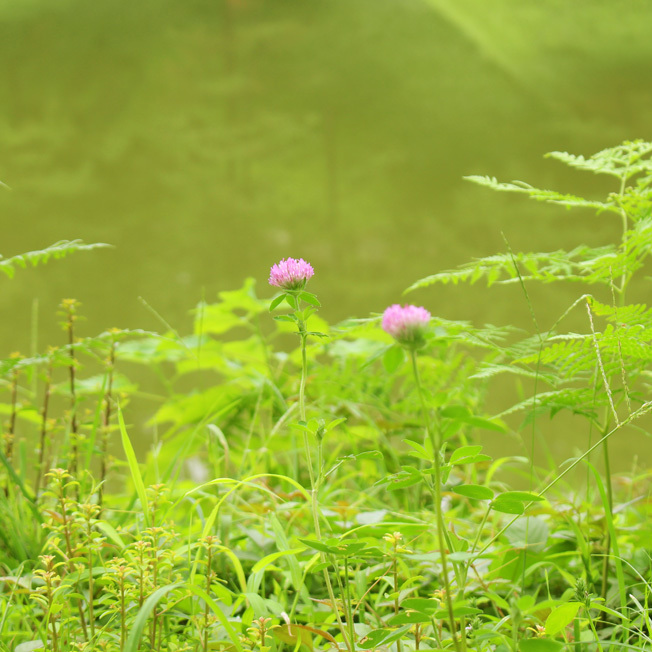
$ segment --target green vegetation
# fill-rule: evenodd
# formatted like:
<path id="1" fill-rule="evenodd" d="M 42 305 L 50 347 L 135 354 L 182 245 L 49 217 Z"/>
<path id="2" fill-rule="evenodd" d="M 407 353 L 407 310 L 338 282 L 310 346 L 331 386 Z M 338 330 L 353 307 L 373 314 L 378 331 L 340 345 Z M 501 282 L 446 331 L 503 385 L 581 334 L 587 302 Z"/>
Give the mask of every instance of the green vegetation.
<path id="1" fill-rule="evenodd" d="M 599 201 L 481 177 L 470 179 L 497 190 L 525 194 L 538 201 L 595 211 L 597 220 L 615 220 L 622 230 L 618 243 L 546 253 L 505 252 L 417 281 L 410 290 L 441 283 L 517 284 L 534 320 L 531 334 L 509 326 L 479 326 L 420 313 L 408 338 L 375 316 L 330 325 L 318 316 L 318 268 L 314 280 L 282 285 L 276 296 L 258 297 L 255 279 L 195 308 L 193 333 L 110 329 L 95 337 L 79 339 L 80 303 L 68 298 L 59 306 L 64 343 L 41 353 L 2 360 L 4 437 L 0 458 L 0 649 L 10 651 L 279 651 L 353 650 L 514 652 L 652 650 L 652 628 L 648 608 L 652 583 L 649 469 L 634 469 L 628 476 L 611 474 L 609 445 L 644 425 L 649 410 L 652 308 L 628 302 L 652 249 L 652 144 L 636 141 L 585 158 L 557 152 L 550 156 L 575 168 L 608 176 L 615 190 Z M 571 412 L 580 454 L 558 466 L 535 453 L 540 420 Z M 578 284 L 577 298 L 558 315 L 540 322 L 529 293 L 536 282 Z M 479 443 L 483 431 L 500 438 L 521 431 L 530 442 L 531 454 L 492 459 Z M 157 401 L 150 421 L 158 435 L 145 460 L 133 452 L 142 425 L 130 422 L 135 402 Z M 4 272 L 94 246 L 74 241 L 0 262 Z M 522 396 L 501 414 L 491 414 L 486 397 L 493 384 L 512 378 Z M 165 391 L 145 398 L 128 377 L 137 364 L 156 375 Z"/>

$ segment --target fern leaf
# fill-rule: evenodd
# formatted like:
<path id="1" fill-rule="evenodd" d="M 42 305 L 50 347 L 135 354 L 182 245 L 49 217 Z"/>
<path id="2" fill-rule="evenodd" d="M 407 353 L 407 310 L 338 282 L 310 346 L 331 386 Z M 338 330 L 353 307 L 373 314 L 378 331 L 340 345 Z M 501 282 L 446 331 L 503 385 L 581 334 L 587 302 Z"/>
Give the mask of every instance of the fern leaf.
<path id="1" fill-rule="evenodd" d="M 522 280 L 536 280 L 547 283 L 563 280 L 610 284 L 613 277 L 612 269 L 619 264 L 618 251 L 612 246 L 594 248 L 581 246 L 568 252 L 561 250 L 544 253 L 509 253 L 485 257 L 466 264 L 455 270 L 443 271 L 419 280 L 406 289 L 405 293 L 437 283 L 451 283 L 468 282 L 472 284 L 481 279 L 485 279 L 488 287 L 495 283 L 504 284 L 518 282 L 520 277 L 515 266 L 517 264 Z"/>
<path id="2" fill-rule="evenodd" d="M 621 145 L 603 150 L 587 158 L 563 152 L 551 152 L 545 156 L 561 161 L 571 167 L 588 171 L 598 174 L 606 174 L 626 180 L 642 172 L 652 172 L 652 161 L 647 157 L 652 151 L 652 143 L 637 140 L 635 141 L 627 141 Z"/>
<path id="3" fill-rule="evenodd" d="M 51 258 L 58 259 L 63 258 L 72 253 L 79 251 L 86 251 L 111 246 L 103 243 L 84 244 L 81 240 L 74 240 L 72 241 L 60 241 L 44 249 L 29 252 L 0 260 L 0 269 L 12 279 L 15 274 L 16 268 L 25 268 L 29 265 L 34 266 L 47 263 Z"/>
<path id="4" fill-rule="evenodd" d="M 464 178 L 474 183 L 499 191 L 525 194 L 535 200 L 566 206 L 567 208 L 580 207 L 596 209 L 599 212 L 605 211 L 619 212 L 620 208 L 616 205 L 615 200 L 604 202 L 586 199 L 578 196 L 561 193 L 555 191 L 536 188 L 524 182 L 519 181 L 505 182 L 498 182 L 496 178 L 492 177 L 476 175 L 471 175 Z"/>

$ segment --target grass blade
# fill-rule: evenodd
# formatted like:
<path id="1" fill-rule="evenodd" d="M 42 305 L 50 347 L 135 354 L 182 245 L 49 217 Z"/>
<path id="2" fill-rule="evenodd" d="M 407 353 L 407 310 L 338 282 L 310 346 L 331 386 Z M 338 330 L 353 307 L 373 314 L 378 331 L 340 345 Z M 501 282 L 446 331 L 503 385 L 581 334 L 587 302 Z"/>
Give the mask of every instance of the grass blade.
<path id="1" fill-rule="evenodd" d="M 145 526 L 150 528 L 150 518 L 148 502 L 144 484 L 140 472 L 137 459 L 126 429 L 122 412 L 118 404 L 117 410 L 122 442 L 133 482 L 141 504 Z"/>

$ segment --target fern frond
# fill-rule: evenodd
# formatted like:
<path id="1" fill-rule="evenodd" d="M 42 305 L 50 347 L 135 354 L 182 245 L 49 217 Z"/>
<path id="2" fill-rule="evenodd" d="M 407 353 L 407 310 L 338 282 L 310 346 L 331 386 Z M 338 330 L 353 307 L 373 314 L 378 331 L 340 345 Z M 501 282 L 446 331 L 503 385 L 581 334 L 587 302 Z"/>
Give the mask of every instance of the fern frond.
<path id="1" fill-rule="evenodd" d="M 545 382 L 549 385 L 554 386 L 557 384 L 558 380 L 554 374 L 549 374 L 514 365 L 507 364 L 487 363 L 483 363 L 478 371 L 474 373 L 469 377 L 473 379 L 489 379 L 501 374 L 507 374 L 520 376 L 534 379 L 536 378 Z"/>
<path id="2" fill-rule="evenodd" d="M 574 414 L 580 414 L 591 417 L 595 417 L 599 407 L 605 403 L 606 395 L 598 394 L 596 396 L 592 387 L 584 387 L 580 388 L 566 388 L 549 392 L 543 392 L 534 397 L 529 398 L 510 407 L 493 418 L 499 419 L 514 413 L 529 410 L 528 420 L 532 419 L 542 412 L 549 413 L 551 417 L 561 410 L 570 410 Z"/>
<path id="3" fill-rule="evenodd" d="M 100 248 L 109 247 L 110 245 L 102 243 L 85 244 L 80 240 L 74 240 L 72 241 L 60 241 L 44 249 L 29 252 L 0 260 L 0 269 L 12 279 L 15 274 L 16 268 L 26 268 L 28 265 L 35 266 L 46 263 L 52 258 L 57 259 L 63 258 L 72 253 L 79 251 L 86 251 Z"/>
<path id="4" fill-rule="evenodd" d="M 652 171 L 652 160 L 646 158 L 652 151 L 652 143 L 637 140 L 635 141 L 626 141 L 621 145 L 603 150 L 587 158 L 563 152 L 551 152 L 545 156 L 561 161 L 571 167 L 588 171 L 598 174 L 607 174 L 622 179 L 627 180 L 640 173 Z"/>
<path id="5" fill-rule="evenodd" d="M 626 188 L 623 194 L 614 194 L 610 196 L 633 222 L 644 218 L 648 218 L 652 216 L 652 188 L 649 187 L 652 183 L 652 176 L 648 176 L 637 179 L 636 187 L 630 187 Z"/>
<path id="6" fill-rule="evenodd" d="M 604 304 L 593 299 L 591 303 L 591 309 L 595 315 L 605 317 L 609 322 L 616 323 L 624 327 L 635 328 L 652 328 L 652 309 L 648 308 L 646 304 L 632 304 L 617 307 L 608 304 Z"/>
<path id="7" fill-rule="evenodd" d="M 519 181 L 505 182 L 498 182 L 495 177 L 476 175 L 471 175 L 464 178 L 472 182 L 498 191 L 507 192 L 512 192 L 524 194 L 535 200 L 566 206 L 568 208 L 578 207 L 591 208 L 599 212 L 606 211 L 619 212 L 619 208 L 613 200 L 602 202 L 595 200 L 591 200 L 569 194 L 560 193 L 555 191 L 536 188 L 524 182 Z"/>
<path id="8" fill-rule="evenodd" d="M 593 248 L 586 246 L 580 246 L 568 252 L 561 250 L 552 252 L 532 253 L 499 254 L 475 260 L 456 269 L 440 272 L 417 281 L 405 290 L 406 293 L 437 283 L 451 283 L 455 285 L 460 282 L 468 282 L 472 284 L 481 279 L 485 279 L 488 286 L 498 283 L 503 284 L 519 282 L 519 275 L 514 264 L 518 266 L 522 280 L 536 280 L 546 283 L 564 280 L 569 281 L 579 281 L 591 283 L 610 283 L 613 275 L 611 271 L 618 260 L 618 251 L 612 246 Z"/>

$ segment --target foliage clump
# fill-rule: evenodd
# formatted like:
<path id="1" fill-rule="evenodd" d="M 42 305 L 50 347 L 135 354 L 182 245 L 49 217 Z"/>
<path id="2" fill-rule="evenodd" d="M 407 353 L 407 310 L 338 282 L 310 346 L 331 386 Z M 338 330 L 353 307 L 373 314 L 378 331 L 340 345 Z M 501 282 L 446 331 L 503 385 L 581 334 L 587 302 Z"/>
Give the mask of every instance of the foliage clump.
<path id="1" fill-rule="evenodd" d="M 652 144 L 636 141 L 585 158 L 558 152 L 550 156 L 570 166 L 615 178 L 618 186 L 601 201 L 481 177 L 470 179 L 495 190 L 520 193 L 554 205 L 595 211 L 600 219 L 618 218 L 622 227 L 619 243 L 546 253 L 503 252 L 418 281 L 409 290 L 441 283 L 519 283 L 526 305 L 531 282 L 581 283 L 577 298 L 547 325 L 534 320 L 533 332 L 446 320 L 414 306 L 392 306 L 390 314 L 419 329 L 418 347 L 397 328 L 382 329 L 380 314 L 331 326 L 319 316 L 312 267 L 303 260 L 299 282 L 273 283 L 281 292 L 268 300 L 257 297 L 254 279 L 195 308 L 193 333 L 109 330 L 94 337 L 79 338 L 80 304 L 66 299 L 60 308 L 65 341 L 40 355 L 8 357 L 0 362 L 5 392 L 0 488 L 0 650 L 208 651 L 439 650 L 490 652 L 652 649 L 648 607 L 651 583 L 650 469 L 639 468 L 617 477 L 610 471 L 609 441 L 643 427 L 652 405 L 649 370 L 652 309 L 626 300 L 652 249 Z M 140 430 L 126 420 L 142 397 L 126 374 L 131 365 L 142 365 L 162 383 L 149 423 L 159 435 L 144 460 L 133 449 Z M 548 420 L 563 411 L 574 415 L 577 454 L 562 465 L 542 463 L 533 451 Z M 498 378 L 513 378 L 521 396 L 497 415 L 487 395 Z M 513 438 L 515 454 L 494 460 L 483 447 L 488 436 Z M 41 263 L 48 255 L 37 252 L 8 261 Z M 584 328 L 565 329 L 571 315 L 580 315 Z M 58 243 L 50 254 L 87 247 Z"/>

